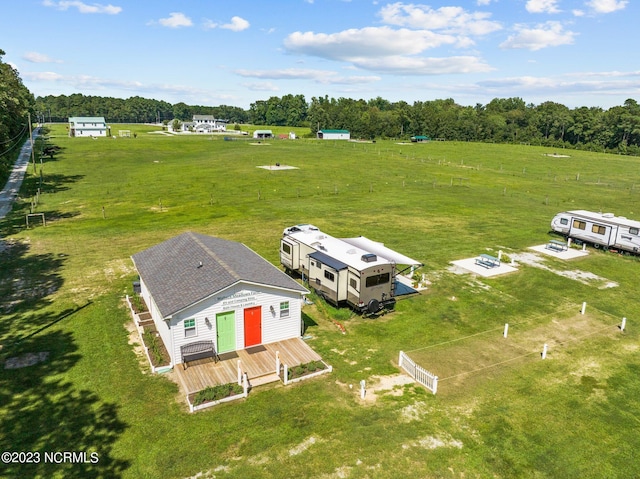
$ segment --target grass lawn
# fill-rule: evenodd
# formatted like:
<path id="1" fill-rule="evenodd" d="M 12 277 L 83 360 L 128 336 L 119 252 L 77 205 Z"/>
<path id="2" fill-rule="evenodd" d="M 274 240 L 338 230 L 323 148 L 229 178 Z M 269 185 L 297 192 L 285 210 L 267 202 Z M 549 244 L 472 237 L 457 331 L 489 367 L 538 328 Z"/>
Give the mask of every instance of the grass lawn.
<path id="1" fill-rule="evenodd" d="M 65 477 L 180 478 L 184 477 L 247 478 L 319 477 L 323 478 L 470 477 L 525 478 L 627 478 L 640 476 L 638 421 L 640 414 L 638 258 L 591 250 L 588 256 L 570 261 L 546 259 L 542 268 L 522 263 L 515 273 L 489 279 L 454 273 L 449 262 L 485 253 L 515 256 L 549 240 L 550 219 L 559 211 L 585 208 L 640 219 L 640 173 L 638 158 L 519 145 L 434 142 L 424 144 L 368 143 L 311 140 L 224 141 L 222 136 L 160 134 L 142 125 L 121 125 L 137 138 L 69 139 L 64 125 L 53 125 L 47 141 L 62 148 L 54 158 L 29 169 L 20 200 L 0 226 L 0 354 L 3 359 L 41 354 L 39 363 L 24 368 L 0 370 L 0 442 L 4 451 L 75 452 L 97 453 L 98 462 L 49 462 L 0 464 L 0 477 Z M 268 386 L 254 390 L 247 399 L 190 415 L 176 385 L 165 377 L 151 374 L 134 352 L 126 326 L 130 319 L 122 301 L 136 278 L 130 255 L 188 230 L 239 241 L 277 265 L 279 240 L 285 226 L 311 222 L 336 237 L 364 235 L 425 263 L 424 271 L 431 284 L 423 294 L 398 301 L 395 312 L 371 321 L 319 302 L 305 308 L 308 342 L 334 369 L 330 375 L 288 387 Z M 414 384 L 374 391 L 381 378 L 396 374 L 399 350 L 407 351 L 442 379 L 437 396 Z M 35 212 L 44 213 L 48 224 L 25 229 L 25 216 L 39 187 L 41 191 Z M 565 273 L 591 272 L 602 279 L 578 281 Z M 360 400 L 358 386 L 363 378 L 372 392 L 365 401 Z M 258 168 L 278 163 L 296 168 L 276 171 Z M 551 346 L 546 360 L 538 356 L 544 342 Z M 507 341 L 501 336 L 504 322 L 512 325 Z M 627 316 L 627 329 L 623 334 L 616 326 Z M 588 302 L 586 315 L 579 314 L 583 300 Z M 346 327 L 344 335 L 332 320 Z"/>

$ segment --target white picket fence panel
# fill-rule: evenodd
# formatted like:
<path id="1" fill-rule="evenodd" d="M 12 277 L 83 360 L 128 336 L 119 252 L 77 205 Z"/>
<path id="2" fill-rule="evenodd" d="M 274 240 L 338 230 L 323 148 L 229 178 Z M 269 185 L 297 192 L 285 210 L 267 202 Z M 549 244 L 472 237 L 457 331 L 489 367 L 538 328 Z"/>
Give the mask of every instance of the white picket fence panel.
<path id="1" fill-rule="evenodd" d="M 415 363 L 407 354 L 400 350 L 399 357 L 399 365 L 404 371 L 434 394 L 437 393 L 438 377 Z"/>

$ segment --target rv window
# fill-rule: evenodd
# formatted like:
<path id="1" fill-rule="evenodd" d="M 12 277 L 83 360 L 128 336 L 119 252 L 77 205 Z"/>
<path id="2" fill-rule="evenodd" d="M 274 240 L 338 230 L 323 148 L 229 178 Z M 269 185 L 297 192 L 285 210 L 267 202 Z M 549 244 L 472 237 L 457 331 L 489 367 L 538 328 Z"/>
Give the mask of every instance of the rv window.
<path id="1" fill-rule="evenodd" d="M 638 235 L 640 232 L 638 228 L 630 228 L 629 231 L 630 234 L 634 235 Z"/>
<path id="2" fill-rule="evenodd" d="M 286 253 L 287 254 L 291 254 L 291 249 L 290 245 L 286 243 L 282 243 L 282 251 Z"/>
<path id="3" fill-rule="evenodd" d="M 318 269 L 321 269 L 322 267 L 322 263 L 321 263 L 318 261 L 316 261 L 316 265 Z"/>
<path id="4" fill-rule="evenodd" d="M 351 288 L 357 290 L 357 282 L 355 278 L 350 278 L 349 283 Z"/>
<path id="5" fill-rule="evenodd" d="M 592 228 L 592 232 L 597 234 L 604 235 L 606 232 L 606 227 L 598 225 L 593 225 Z"/>
<path id="6" fill-rule="evenodd" d="M 327 270 L 325 270 L 324 273 L 324 277 L 329 280 L 333 282 L 335 279 L 335 275 L 331 272 Z"/>
<path id="7" fill-rule="evenodd" d="M 193 337 L 197 335 L 196 330 L 195 319 L 188 319 L 184 321 L 184 326 L 185 338 Z"/>
<path id="8" fill-rule="evenodd" d="M 577 229 L 585 230 L 586 228 L 586 222 L 578 220 L 574 220 L 573 223 L 573 227 Z"/>
<path id="9" fill-rule="evenodd" d="M 382 273 L 384 274 L 380 274 L 372 276 L 366 278 L 366 287 L 370 287 L 382 284 L 388 283 L 390 279 L 390 274 L 388 273 Z"/>
<path id="10" fill-rule="evenodd" d="M 560 224 L 563 225 L 567 225 L 568 223 L 568 219 L 566 218 L 561 218 L 560 220 Z"/>

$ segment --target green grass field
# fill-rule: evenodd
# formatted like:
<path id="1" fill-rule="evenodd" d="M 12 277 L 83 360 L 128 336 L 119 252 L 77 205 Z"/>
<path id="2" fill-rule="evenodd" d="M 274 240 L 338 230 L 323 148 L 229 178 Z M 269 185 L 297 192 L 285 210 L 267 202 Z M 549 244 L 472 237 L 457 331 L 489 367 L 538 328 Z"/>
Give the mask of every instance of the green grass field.
<path id="1" fill-rule="evenodd" d="M 449 262 L 486 252 L 513 255 L 549 240 L 549 222 L 557 212 L 569 209 L 590 209 L 640 219 L 640 171 L 637 158 L 527 146 L 437 142 L 418 144 L 331 142 L 308 140 L 229 141 L 205 135 L 167 136 L 141 125 L 121 125 L 137 134 L 136 138 L 69 139 L 63 125 L 53 125 L 47 141 L 62 148 L 55 158 L 30 168 L 19 203 L 0 225 L 0 339 L 2 360 L 31 353 L 49 353 L 45 360 L 27 368 L 0 370 L 0 441 L 3 451 L 97 452 L 98 463 L 0 464 L 0 477 L 67 477 L 179 478 L 192 476 L 218 478 L 394 478 L 398 477 L 487 478 L 640 478 L 638 423 L 640 419 L 638 258 L 591 250 L 588 256 L 568 262 L 546 259 L 550 271 L 522 264 L 515 274 L 486 279 L 452 273 Z M 423 294 L 398 301 L 396 311 L 373 321 L 318 303 L 305 309 L 308 343 L 335 369 L 331 374 L 290 387 L 270 386 L 253 391 L 246 400 L 190 415 L 176 385 L 165 377 L 152 375 L 134 352 L 126 326 L 130 319 L 122 300 L 136 278 L 130 255 L 187 230 L 242 242 L 277 265 L 279 240 L 285 226 L 310 222 L 335 237 L 365 235 L 422 262 L 431 285 Z M 437 396 L 414 384 L 376 392 L 376 400 L 360 401 L 357 384 L 364 378 L 372 391 L 380 377 L 397 374 L 398 351 L 413 351 L 423 366 L 442 377 Z M 38 188 L 42 188 L 35 211 L 46 215 L 47 225 L 25 229 L 25 215 Z M 580 282 L 553 271 L 589 271 L 618 286 L 605 289 L 600 282 Z M 545 361 L 534 354 L 544 341 L 552 345 Z M 297 168 L 273 172 L 257 167 L 277 163 Z M 507 348 L 501 333 L 505 322 L 513 325 Z M 628 317 L 625 334 L 616 329 L 622 316 Z M 330 319 L 338 319 L 348 331 L 344 336 Z M 578 315 L 583 301 L 588 301 L 587 316 Z M 511 354 L 534 353 L 510 362 Z"/>

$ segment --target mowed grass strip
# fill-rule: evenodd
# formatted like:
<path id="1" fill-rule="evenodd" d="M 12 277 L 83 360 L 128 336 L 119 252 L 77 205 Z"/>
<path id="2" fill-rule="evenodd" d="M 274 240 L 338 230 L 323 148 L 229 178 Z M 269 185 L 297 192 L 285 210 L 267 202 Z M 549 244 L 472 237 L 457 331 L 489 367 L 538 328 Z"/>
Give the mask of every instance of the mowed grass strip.
<path id="1" fill-rule="evenodd" d="M 20 202 L 1 224 L 4 247 L 0 272 L 0 339 L 3 358 L 48 351 L 48 360 L 17 370 L 0 370 L 1 445 L 7 450 L 86 450 L 100 453 L 100 463 L 11 465 L 2 471 L 8 477 L 190 477 L 384 477 L 635 477 L 640 471 L 632 453 L 639 448 L 638 337 L 633 318 L 640 306 L 637 291 L 638 259 L 592 251 L 588 257 L 565 264 L 546 259 L 552 269 L 590 271 L 619 285 L 604 289 L 525 264 L 508 276 L 486 279 L 451 272 L 449 261 L 502 250 L 507 256 L 547 241 L 551 216 L 565 209 L 594 209 L 637 218 L 640 177 L 636 158 L 571 151 L 568 158 L 547 156 L 557 152 L 540 147 L 437 142 L 404 146 L 391 141 L 372 143 L 272 140 L 266 146 L 202 135 L 166 136 L 139 125 L 121 126 L 138 134 L 136 138 L 69 139 L 63 125 L 53 126 L 50 141 L 62 147 L 56 158 L 30 169 Z M 335 237 L 364 235 L 421 261 L 431 285 L 423 294 L 399 301 L 395 312 L 372 321 L 317 303 L 304 309 L 307 340 L 335 370 L 330 376 L 292 387 L 269 387 L 251 394 L 246 401 L 189 415 L 175 385 L 162 376 L 152 376 L 136 354 L 125 325 L 131 320 L 121 300 L 135 278 L 130 255 L 188 229 L 242 242 L 277 265 L 279 240 L 284 227 L 303 222 L 313 223 Z M 580 340 L 581 330 L 558 333 L 570 346 L 550 350 L 546 361 L 531 360 L 458 382 L 454 390 L 443 381 L 443 393 L 433 396 L 417 385 L 395 386 L 368 403 L 359 400 L 358 383 L 364 378 L 372 389 L 382 376 L 397 374 L 398 352 L 459 339 L 494 329 L 499 346 L 504 322 L 514 322 L 509 341 L 516 341 L 520 321 L 527 319 L 534 343 L 550 332 L 554 313 L 570 323 L 583 301 L 605 313 L 604 323 L 628 315 L 625 334 L 595 334 Z M 444 365 L 470 361 L 488 346 L 478 339 L 445 345 L 434 359 Z M 48 226 L 25 229 L 24 217 L 38 188 L 42 188 L 36 211 L 45 213 Z M 277 163 L 298 168 L 272 172 L 257 167 Z M 581 327 L 590 330 L 601 320 L 595 311 Z M 342 322 L 347 332 L 343 335 L 332 319 Z"/>

